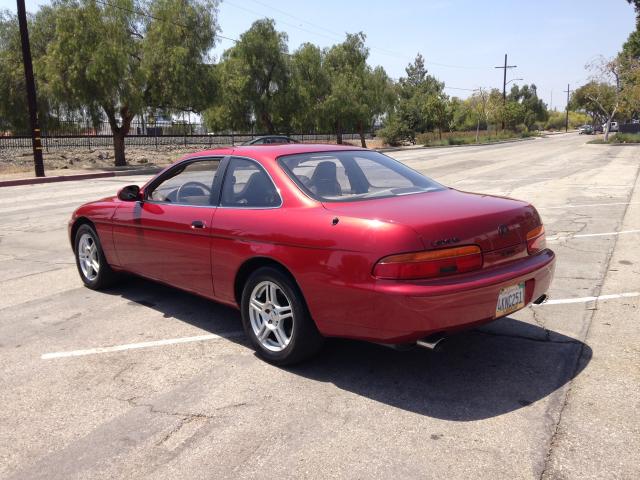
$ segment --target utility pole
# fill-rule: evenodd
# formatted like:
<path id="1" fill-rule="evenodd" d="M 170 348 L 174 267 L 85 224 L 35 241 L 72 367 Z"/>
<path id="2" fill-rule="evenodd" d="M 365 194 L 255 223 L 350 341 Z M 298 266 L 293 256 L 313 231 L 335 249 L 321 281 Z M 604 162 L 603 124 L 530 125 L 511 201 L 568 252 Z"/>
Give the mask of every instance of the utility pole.
<path id="1" fill-rule="evenodd" d="M 499 69 L 503 69 L 503 106 L 507 105 L 506 104 L 506 88 L 507 80 L 506 82 L 507 69 L 515 68 L 518 66 L 514 65 L 508 65 L 507 58 L 507 54 L 505 54 L 504 61 L 504 66 L 496 66 L 495 68 Z M 505 126 L 504 117 L 502 120 L 502 129 L 504 130 Z"/>
<path id="2" fill-rule="evenodd" d="M 38 114 L 35 85 L 27 24 L 26 11 L 24 0 L 17 0 L 17 7 L 23 57 L 30 122 L 32 133 L 32 142 L 34 159 L 35 173 L 36 177 L 45 177 L 42 153 L 41 134 L 38 119 Z"/>
<path id="3" fill-rule="evenodd" d="M 567 98 L 566 113 L 565 126 L 565 130 L 566 134 L 568 132 L 569 112 L 569 102 L 570 96 L 569 98 L 570 92 L 570 86 L 568 83 L 566 92 L 567 94 Z"/>

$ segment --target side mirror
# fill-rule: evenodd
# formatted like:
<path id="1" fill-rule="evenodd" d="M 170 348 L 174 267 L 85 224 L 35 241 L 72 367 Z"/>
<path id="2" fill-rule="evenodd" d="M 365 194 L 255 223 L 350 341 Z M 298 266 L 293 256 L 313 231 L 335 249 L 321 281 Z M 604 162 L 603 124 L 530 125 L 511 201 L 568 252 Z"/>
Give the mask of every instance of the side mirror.
<path id="1" fill-rule="evenodd" d="M 123 201 L 136 201 L 141 200 L 140 187 L 136 185 L 130 185 L 122 188 L 118 193 L 118 198 Z"/>

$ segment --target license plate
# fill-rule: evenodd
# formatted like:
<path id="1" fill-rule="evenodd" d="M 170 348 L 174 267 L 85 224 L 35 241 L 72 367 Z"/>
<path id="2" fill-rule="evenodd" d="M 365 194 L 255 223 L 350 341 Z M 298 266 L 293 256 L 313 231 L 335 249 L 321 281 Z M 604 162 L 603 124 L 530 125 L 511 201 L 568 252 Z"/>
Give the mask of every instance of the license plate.
<path id="1" fill-rule="evenodd" d="M 514 285 L 501 289 L 499 293 L 496 309 L 496 317 L 501 317 L 520 309 L 525 306 L 525 283 L 519 283 L 521 284 Z"/>

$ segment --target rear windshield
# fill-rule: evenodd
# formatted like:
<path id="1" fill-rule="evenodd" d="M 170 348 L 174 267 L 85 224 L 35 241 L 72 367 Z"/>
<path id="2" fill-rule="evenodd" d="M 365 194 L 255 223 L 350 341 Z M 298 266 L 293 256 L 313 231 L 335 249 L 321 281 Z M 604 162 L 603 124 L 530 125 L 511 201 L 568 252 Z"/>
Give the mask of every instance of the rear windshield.
<path id="1" fill-rule="evenodd" d="M 357 150 L 298 154 L 280 157 L 278 162 L 291 178 L 308 194 L 317 200 L 339 202 L 399 196 L 441 190 L 445 187 L 398 162 L 377 152 Z"/>

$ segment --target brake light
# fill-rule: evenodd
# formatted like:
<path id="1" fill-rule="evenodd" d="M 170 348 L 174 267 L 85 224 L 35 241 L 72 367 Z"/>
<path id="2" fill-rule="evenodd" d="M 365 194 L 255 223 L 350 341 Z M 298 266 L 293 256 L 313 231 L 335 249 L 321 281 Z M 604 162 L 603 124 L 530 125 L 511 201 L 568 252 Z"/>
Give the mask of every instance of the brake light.
<path id="1" fill-rule="evenodd" d="M 546 243 L 545 232 L 544 227 L 541 225 L 528 232 L 526 237 L 527 241 L 527 250 L 530 255 L 537 253 L 546 248 Z"/>
<path id="2" fill-rule="evenodd" d="M 483 261 L 481 249 L 477 246 L 462 246 L 451 248 L 395 255 L 389 256 L 382 259 L 374 266 L 373 275 L 378 278 L 387 279 L 413 279 L 437 277 L 476 270 L 482 267 Z"/>

